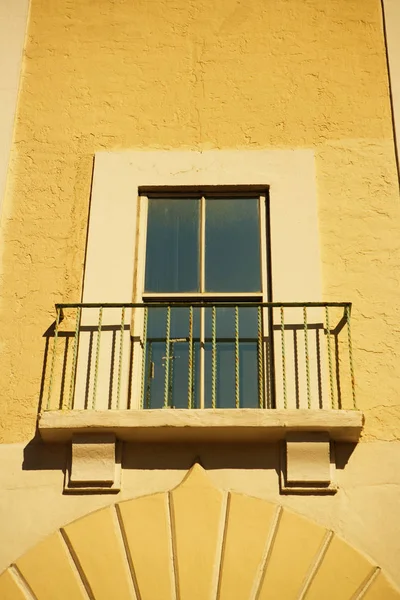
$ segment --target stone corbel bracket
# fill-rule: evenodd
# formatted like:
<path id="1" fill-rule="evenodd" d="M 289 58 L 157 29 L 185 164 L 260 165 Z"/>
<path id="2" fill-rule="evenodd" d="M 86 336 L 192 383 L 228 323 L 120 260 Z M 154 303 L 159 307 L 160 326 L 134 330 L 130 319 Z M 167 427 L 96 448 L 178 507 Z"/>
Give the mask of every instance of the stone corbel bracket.
<path id="1" fill-rule="evenodd" d="M 322 432 L 291 432 L 286 435 L 286 439 L 281 443 L 280 464 L 280 491 L 284 494 L 334 494 L 337 490 L 335 475 L 336 469 L 334 451 L 334 445 L 328 433 Z"/>
<path id="2" fill-rule="evenodd" d="M 64 493 L 119 493 L 121 486 L 121 444 L 113 433 L 77 433 L 72 436 L 71 452 L 67 466 L 64 484 Z"/>

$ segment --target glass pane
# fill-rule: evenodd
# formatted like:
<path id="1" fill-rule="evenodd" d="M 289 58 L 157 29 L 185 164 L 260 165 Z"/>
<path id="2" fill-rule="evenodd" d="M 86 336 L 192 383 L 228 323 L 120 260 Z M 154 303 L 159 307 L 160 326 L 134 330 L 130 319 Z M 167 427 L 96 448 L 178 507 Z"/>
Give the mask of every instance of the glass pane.
<path id="1" fill-rule="evenodd" d="M 235 318 L 235 307 L 231 308 L 217 308 L 215 321 L 216 353 L 216 363 L 214 367 L 216 378 L 216 408 L 236 408 L 236 365 L 235 342 L 236 329 Z M 238 325 L 239 339 L 239 402 L 240 408 L 258 408 L 259 404 L 258 387 L 258 348 L 257 341 L 258 331 L 257 308 L 251 307 L 240 307 L 239 312 L 239 321 Z M 212 408 L 212 372 L 213 368 L 212 343 L 212 309 L 206 309 L 205 326 L 206 337 L 205 350 L 205 408 Z"/>
<path id="2" fill-rule="evenodd" d="M 205 232 L 206 236 L 205 249 L 205 272 L 206 292 L 254 292 L 261 291 L 261 284 L 259 208 L 259 202 L 257 198 L 240 199 L 236 198 L 229 198 L 225 199 L 206 199 L 206 217 Z"/>
<path id="3" fill-rule="evenodd" d="M 196 199 L 155 199 L 149 198 L 146 257 L 145 292 L 190 292 L 199 291 L 199 215 L 200 201 Z"/>
<path id="4" fill-rule="evenodd" d="M 167 384 L 167 404 L 169 408 L 197 408 L 199 395 L 199 346 L 200 316 L 199 309 L 193 309 L 193 344 L 190 362 L 189 308 L 172 308 L 171 312 L 168 373 L 166 373 L 166 340 L 167 308 L 150 308 L 148 315 L 147 342 L 146 347 L 146 367 L 143 404 L 144 408 L 158 409 L 164 407 L 165 393 L 165 388 Z M 191 391 L 189 392 L 190 385 L 189 376 L 191 370 Z"/>

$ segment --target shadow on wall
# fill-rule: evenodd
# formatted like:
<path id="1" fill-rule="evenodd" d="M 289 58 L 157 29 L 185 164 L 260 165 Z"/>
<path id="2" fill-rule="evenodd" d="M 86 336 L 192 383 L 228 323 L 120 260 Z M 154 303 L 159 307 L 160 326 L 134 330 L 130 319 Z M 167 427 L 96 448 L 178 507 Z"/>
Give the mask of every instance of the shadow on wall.
<path id="1" fill-rule="evenodd" d="M 253 443 L 234 444 L 228 443 L 196 443 L 192 444 L 172 443 L 123 443 L 122 468 L 128 470 L 179 470 L 186 471 L 192 467 L 194 463 L 198 462 L 207 470 L 230 469 L 241 469 L 274 470 L 279 475 L 280 449 L 279 443 L 271 444 Z M 31 471 L 40 470 L 65 470 L 66 462 L 70 452 L 70 444 L 44 444 L 38 434 L 24 448 L 23 470 Z M 336 469 L 344 469 L 356 446 L 352 443 L 335 443 Z"/>
<path id="2" fill-rule="evenodd" d="M 57 325 L 55 320 L 43 335 L 45 342 L 38 407 L 38 412 L 49 409 L 58 410 L 74 408 L 74 398 L 77 354 L 76 339 L 76 331 L 70 327 L 71 323 L 67 322 L 62 330 L 59 324 L 56 338 L 55 334 Z M 101 369 L 107 371 L 107 396 L 108 400 L 106 408 L 110 409 L 115 408 L 115 389 L 117 384 L 119 352 L 119 337 L 121 330 L 120 323 L 113 325 L 103 325 L 101 331 L 103 337 L 107 336 L 107 344 L 103 339 L 102 358 L 106 352 L 106 361 L 102 360 Z M 93 381 L 95 374 L 98 349 L 98 326 L 79 326 L 79 337 L 86 336 L 87 346 L 87 352 L 85 374 L 85 389 L 82 409 L 91 409 Z M 130 368 L 129 379 L 128 400 L 125 400 L 129 408 L 131 395 L 132 373 Z M 133 356 L 133 344 L 131 343 L 129 363 L 132 368 Z M 126 323 L 123 328 L 124 332 L 129 335 L 130 325 Z"/>

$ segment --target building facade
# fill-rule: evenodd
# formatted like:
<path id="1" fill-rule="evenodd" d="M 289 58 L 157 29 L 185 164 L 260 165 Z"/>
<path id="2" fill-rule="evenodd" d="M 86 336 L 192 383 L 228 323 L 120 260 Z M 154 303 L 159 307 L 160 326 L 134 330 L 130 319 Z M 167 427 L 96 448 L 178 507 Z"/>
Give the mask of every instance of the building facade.
<path id="1" fill-rule="evenodd" d="M 181 1 L 71 0 L 2 0 L 0 7 L 0 107 L 1 288 L 0 501 L 0 599 L 270 599 L 400 599 L 400 532 L 399 271 L 400 6 L 396 0 Z"/>

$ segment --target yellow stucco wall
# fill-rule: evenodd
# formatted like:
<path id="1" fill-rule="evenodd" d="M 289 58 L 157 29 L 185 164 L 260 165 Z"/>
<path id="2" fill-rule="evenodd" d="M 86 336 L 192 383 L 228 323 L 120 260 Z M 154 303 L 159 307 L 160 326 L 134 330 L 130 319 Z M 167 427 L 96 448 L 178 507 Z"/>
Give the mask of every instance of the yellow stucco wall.
<path id="1" fill-rule="evenodd" d="M 174 574 L 170 571 L 172 562 L 168 557 L 172 551 L 178 554 L 178 575 L 181 580 L 181 598 L 214 597 L 207 592 L 207 585 L 216 585 L 220 558 L 224 561 L 220 583 L 220 598 L 253 598 L 247 591 L 253 584 L 255 570 L 261 577 L 263 569 L 256 568 L 266 559 L 266 540 L 270 540 L 273 546 L 266 575 L 262 581 L 260 598 L 275 598 L 281 600 L 300 597 L 297 593 L 321 549 L 325 546 L 322 569 L 313 568 L 314 578 L 310 592 L 313 598 L 344 600 L 357 597 L 352 591 L 361 583 L 365 584 L 377 564 L 383 570 L 372 588 L 379 590 L 371 597 L 388 600 L 393 597 L 380 579 L 388 578 L 400 588 L 399 557 L 400 522 L 394 518 L 399 501 L 399 471 L 400 443 L 392 443 L 392 452 L 388 451 L 389 442 L 373 442 L 358 446 L 338 475 L 340 486 L 337 496 L 279 496 L 276 471 L 277 447 L 239 448 L 204 445 L 164 448 L 126 447 L 123 491 L 116 495 L 61 495 L 62 473 L 54 468 L 63 454 L 63 447 L 53 448 L 52 461 L 41 461 L 48 469 L 37 472 L 19 470 L 22 445 L 0 445 L 0 459 L 8 468 L 0 473 L 0 504 L 8 506 L 7 519 L 0 518 L 2 538 L 8 542 L 0 545 L 0 574 L 13 561 L 40 599 L 40 590 L 47 586 L 47 599 L 55 598 L 54 586 L 60 586 L 60 598 L 72 598 L 73 578 L 69 577 L 65 557 L 66 549 L 56 530 L 63 527 L 87 577 L 95 583 L 95 598 L 110 598 L 110 587 L 120 581 L 123 588 L 117 597 L 126 598 L 126 572 L 119 562 L 121 538 L 115 540 L 112 529 L 118 529 L 116 514 L 112 519 L 113 504 L 119 503 L 127 541 L 139 586 L 145 586 L 142 598 L 168 598 Z M 178 487 L 168 502 L 164 495 L 184 480 L 198 456 L 208 474 L 194 485 Z M 171 527 L 180 540 L 177 544 L 169 542 Z M 0 578 L 0 596 L 8 583 L 3 574 Z M 226 533 L 225 542 L 221 548 L 224 521 Z M 278 505 L 284 509 L 280 516 L 276 510 Z M 193 584 L 202 595 L 193 593 Z M 227 504 L 227 491 L 232 496 Z M 92 512 L 107 507 L 106 511 Z"/>
<path id="2" fill-rule="evenodd" d="M 200 600 L 217 597 L 223 600 L 235 598 L 287 600 L 298 598 L 337 600 L 379 598 L 387 600 L 399 600 L 400 594 L 374 563 L 331 532 L 288 510 L 257 498 L 235 493 L 226 493 L 214 486 L 202 467 L 196 463 L 176 488 L 167 493 L 160 493 L 131 500 L 96 511 L 66 526 L 31 549 L 0 577 L 0 595 L 5 600 L 19 600 L 18 585 L 26 582 L 38 600 L 82 600 L 90 596 L 99 600 L 140 598 L 144 600 Z"/>
<path id="3" fill-rule="evenodd" d="M 54 319 L 54 302 L 80 300 L 93 154 L 100 149 L 142 148 L 312 148 L 316 151 L 324 296 L 330 300 L 354 301 L 354 339 L 359 405 L 367 413 L 366 438 L 395 439 L 400 435 L 400 413 L 397 384 L 400 344 L 398 333 L 398 274 L 400 266 L 399 205 L 380 0 L 333 0 L 287 0 L 283 1 L 139 0 L 134 3 L 123 0 L 60 2 L 32 0 L 10 170 L 2 220 L 1 291 L 1 408 L 0 441 L 13 442 L 29 439 L 34 433 L 44 348 L 44 333 Z"/>

